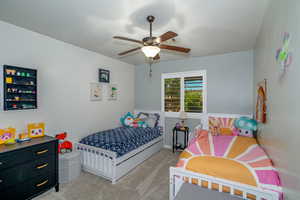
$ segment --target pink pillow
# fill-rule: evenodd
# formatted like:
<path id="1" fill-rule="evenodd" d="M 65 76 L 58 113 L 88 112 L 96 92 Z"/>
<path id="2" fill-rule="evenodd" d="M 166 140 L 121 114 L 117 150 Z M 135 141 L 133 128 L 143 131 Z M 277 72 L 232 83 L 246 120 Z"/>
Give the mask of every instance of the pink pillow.
<path id="1" fill-rule="evenodd" d="M 209 129 L 210 133 L 214 136 L 222 135 L 226 136 L 227 135 L 233 135 L 234 124 L 235 118 L 217 117 L 209 117 L 208 121 L 209 123 Z"/>
<path id="2" fill-rule="evenodd" d="M 189 144 L 191 144 L 195 142 L 199 139 L 203 137 L 208 136 L 209 132 L 207 130 L 199 129 L 195 129 L 193 137 L 189 140 Z"/>
<path id="3" fill-rule="evenodd" d="M 197 138 L 199 138 L 203 136 L 206 136 L 210 133 L 208 131 L 203 129 L 200 129 L 196 131 L 195 136 Z"/>

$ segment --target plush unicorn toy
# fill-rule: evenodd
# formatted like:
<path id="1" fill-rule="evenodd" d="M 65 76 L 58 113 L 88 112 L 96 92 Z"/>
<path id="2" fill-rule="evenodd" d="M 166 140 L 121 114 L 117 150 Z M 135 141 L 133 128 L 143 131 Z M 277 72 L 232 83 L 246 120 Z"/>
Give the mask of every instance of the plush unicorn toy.
<path id="1" fill-rule="evenodd" d="M 236 135 L 249 137 L 253 137 L 254 136 L 254 132 L 257 130 L 257 126 L 258 124 L 256 120 L 246 117 L 240 117 L 239 119 L 235 120 L 234 124 L 235 128 L 234 132 L 235 134 Z"/>

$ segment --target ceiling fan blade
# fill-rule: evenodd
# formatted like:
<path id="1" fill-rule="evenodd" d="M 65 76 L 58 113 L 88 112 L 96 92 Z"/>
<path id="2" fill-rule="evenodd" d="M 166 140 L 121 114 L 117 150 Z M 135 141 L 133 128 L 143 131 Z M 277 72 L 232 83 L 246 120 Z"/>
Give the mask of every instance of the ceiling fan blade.
<path id="1" fill-rule="evenodd" d="M 143 47 L 139 47 L 132 49 L 122 52 L 117 55 L 122 56 L 128 53 L 133 52 L 142 48 Z"/>
<path id="2" fill-rule="evenodd" d="M 115 39 L 117 39 L 124 40 L 134 42 L 141 44 L 143 44 L 143 42 L 138 40 L 132 39 L 126 37 L 116 36 L 112 37 Z"/>
<path id="3" fill-rule="evenodd" d="M 166 41 L 175 37 L 179 35 L 178 34 L 174 32 L 170 31 L 167 32 L 163 34 L 158 38 L 158 42 L 160 43 Z"/>
<path id="4" fill-rule="evenodd" d="M 167 45 L 163 44 L 162 43 L 159 47 L 162 49 L 172 50 L 173 51 L 177 51 L 185 53 L 189 53 L 191 49 L 182 47 L 174 46 Z"/>
<path id="5" fill-rule="evenodd" d="M 159 60 L 160 59 L 160 55 L 158 54 L 152 59 L 155 60 Z"/>

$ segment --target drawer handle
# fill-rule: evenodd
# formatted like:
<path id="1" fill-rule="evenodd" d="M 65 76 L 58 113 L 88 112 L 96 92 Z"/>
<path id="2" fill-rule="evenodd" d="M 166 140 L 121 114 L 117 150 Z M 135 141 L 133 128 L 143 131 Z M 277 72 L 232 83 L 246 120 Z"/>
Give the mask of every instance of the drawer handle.
<path id="1" fill-rule="evenodd" d="M 46 163 L 42 165 L 36 167 L 36 169 L 40 169 L 44 168 L 48 166 L 48 163 Z"/>
<path id="2" fill-rule="evenodd" d="M 48 180 L 45 181 L 36 185 L 36 187 L 40 187 L 48 183 Z"/>
<path id="3" fill-rule="evenodd" d="M 48 152 L 48 149 L 43 150 L 35 153 L 38 155 L 40 155 Z"/>
<path id="4" fill-rule="evenodd" d="M 4 181 L 0 179 L 0 183 L 2 183 Z"/>
<path id="5" fill-rule="evenodd" d="M 0 162 L 0 165 L 4 164 L 2 163 L 4 162 Z"/>

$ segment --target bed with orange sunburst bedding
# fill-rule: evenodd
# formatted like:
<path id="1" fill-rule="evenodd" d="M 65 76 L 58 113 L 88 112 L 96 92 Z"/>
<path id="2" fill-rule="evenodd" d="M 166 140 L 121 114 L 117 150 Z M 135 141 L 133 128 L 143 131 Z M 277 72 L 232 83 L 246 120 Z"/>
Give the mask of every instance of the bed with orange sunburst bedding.
<path id="1" fill-rule="evenodd" d="M 262 190 L 268 191 L 279 192 L 278 199 L 282 199 L 282 193 L 280 180 L 276 169 L 273 167 L 272 162 L 261 147 L 257 143 L 256 139 L 247 137 L 235 136 L 213 136 L 209 134 L 205 134 L 200 136 L 192 141 L 189 145 L 188 148 L 181 153 L 180 158 L 177 164 L 177 168 L 181 168 L 185 170 L 218 178 L 227 180 L 245 185 L 253 186 Z M 248 195 L 247 199 L 256 199 L 255 196 Z M 217 189 L 216 184 L 212 184 L 212 189 Z M 222 192 L 229 192 L 225 187 Z M 191 183 L 198 184 L 195 179 Z M 235 194 L 239 195 L 238 190 Z M 204 185 L 200 184 L 204 187 L 208 187 Z"/>

